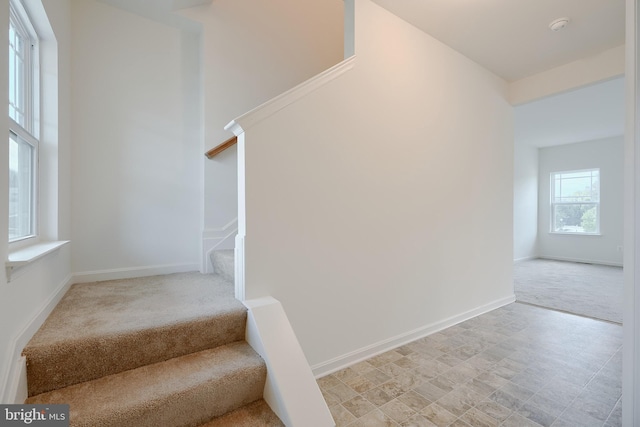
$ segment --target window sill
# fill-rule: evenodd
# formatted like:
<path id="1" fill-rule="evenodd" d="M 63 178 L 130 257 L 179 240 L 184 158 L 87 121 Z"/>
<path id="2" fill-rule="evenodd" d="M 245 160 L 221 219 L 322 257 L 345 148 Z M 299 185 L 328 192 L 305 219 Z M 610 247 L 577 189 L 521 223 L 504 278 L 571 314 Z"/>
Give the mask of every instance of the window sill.
<path id="1" fill-rule="evenodd" d="M 600 233 L 586 233 L 566 232 L 549 232 L 549 234 L 554 235 L 563 235 L 582 236 L 602 236 L 602 234 Z"/>
<path id="2" fill-rule="evenodd" d="M 55 251 L 56 251 L 69 242 L 70 241 L 56 241 L 52 242 L 41 242 L 9 252 L 8 258 L 5 264 L 7 277 L 7 281 L 11 281 L 11 276 L 14 270 L 26 266 L 43 257 Z"/>

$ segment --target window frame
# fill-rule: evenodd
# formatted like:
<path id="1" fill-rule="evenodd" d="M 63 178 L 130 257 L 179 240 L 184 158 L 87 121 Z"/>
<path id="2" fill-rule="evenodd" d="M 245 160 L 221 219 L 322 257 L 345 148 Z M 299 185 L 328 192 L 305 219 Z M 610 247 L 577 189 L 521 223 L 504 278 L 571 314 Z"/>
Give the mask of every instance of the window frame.
<path id="1" fill-rule="evenodd" d="M 8 117 L 9 129 L 8 142 L 14 134 L 20 140 L 29 144 L 32 148 L 30 193 L 30 220 L 31 228 L 29 234 L 8 239 L 9 247 L 16 248 L 26 244 L 31 244 L 38 241 L 39 209 L 38 205 L 39 181 L 39 125 L 40 87 L 39 52 L 39 39 L 29 16 L 20 0 L 11 0 L 9 4 L 10 8 L 10 26 L 24 39 L 25 45 L 23 53 L 24 63 L 24 69 L 22 74 L 24 95 L 24 125 L 17 122 L 10 114 L 10 108 Z M 8 77 L 10 90 L 12 86 L 11 77 L 11 71 Z M 12 55 L 11 46 L 9 46 L 9 55 Z M 10 104 L 10 98 L 6 101 Z"/>
<path id="2" fill-rule="evenodd" d="M 600 168 L 587 168 L 589 169 L 567 170 L 550 172 L 550 198 L 549 213 L 550 217 L 549 230 L 550 234 L 568 235 L 585 236 L 601 236 L 601 199 L 600 195 L 601 183 L 601 179 Z M 557 175 L 566 174 L 571 174 L 591 172 L 592 173 L 597 171 L 598 175 L 598 197 L 596 201 L 591 200 L 587 201 L 560 202 L 556 201 L 556 194 L 555 184 Z M 580 231 L 556 231 L 555 216 L 557 206 L 569 206 L 571 205 L 593 205 L 596 209 L 596 230 L 592 232 Z"/>

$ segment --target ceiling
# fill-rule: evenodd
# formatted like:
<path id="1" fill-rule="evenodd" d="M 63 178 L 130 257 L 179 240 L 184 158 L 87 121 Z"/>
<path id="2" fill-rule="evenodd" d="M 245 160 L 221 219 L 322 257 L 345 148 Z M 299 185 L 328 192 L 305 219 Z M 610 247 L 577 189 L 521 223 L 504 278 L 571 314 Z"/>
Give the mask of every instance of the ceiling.
<path id="1" fill-rule="evenodd" d="M 624 43 L 625 0 L 373 0 L 377 3 L 508 81 L 514 81 L 620 45 Z M 624 80 L 620 78 L 515 107 L 515 143 L 542 147 L 598 139 L 623 134 L 624 118 Z M 153 14 L 155 19 L 184 27 L 186 19 L 169 12 L 176 9 L 209 3 L 213 0 L 98 0 L 146 16 Z M 560 17 L 569 17 L 571 21 L 564 30 L 552 33 L 547 24 Z"/>
<path id="2" fill-rule="evenodd" d="M 509 81 L 514 81 L 617 46 L 624 44 L 625 0 L 374 0 L 375 2 L 498 75 Z M 550 22 L 561 17 L 570 17 L 570 24 L 564 29 L 555 33 L 548 28 Z"/>
<path id="3" fill-rule="evenodd" d="M 97 1 L 108 4 L 112 6 L 170 26 L 189 31 L 199 32 L 200 28 L 199 24 L 193 21 L 173 12 L 186 8 L 210 4 L 213 0 L 97 0 Z"/>
<path id="4" fill-rule="evenodd" d="M 522 144 L 539 147 L 545 147 L 605 138 L 622 135 L 624 131 L 625 108 L 624 95 L 624 78 L 620 77 L 615 79 L 593 85 L 577 90 L 556 95 L 516 107 L 514 111 L 515 120 L 514 133 L 516 144 Z"/>
<path id="5" fill-rule="evenodd" d="M 124 8 L 133 4 L 138 9 L 158 9 L 168 11 L 174 11 L 180 9 L 198 6 L 211 3 L 213 0 L 130 0 L 126 1 L 120 0 L 99 0 L 111 4 L 117 7 Z"/>
<path id="6" fill-rule="evenodd" d="M 603 51 L 624 44 L 625 0 L 373 0 L 380 5 L 508 81 L 512 82 Z M 624 84 L 623 77 L 514 107 L 515 123 L 514 130 L 516 143 L 542 147 L 586 141 L 622 135 L 624 131 Z M 567 17 L 571 20 L 564 30 L 553 32 L 548 27 L 549 23 L 560 17 Z"/>

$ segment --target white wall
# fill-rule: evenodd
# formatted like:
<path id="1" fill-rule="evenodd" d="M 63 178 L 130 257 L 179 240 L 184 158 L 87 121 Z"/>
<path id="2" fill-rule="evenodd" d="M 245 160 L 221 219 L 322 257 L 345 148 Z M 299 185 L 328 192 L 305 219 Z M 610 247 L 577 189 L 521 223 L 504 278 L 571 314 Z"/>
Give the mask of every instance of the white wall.
<path id="1" fill-rule="evenodd" d="M 538 147 L 515 143 L 514 148 L 514 209 L 513 213 L 514 223 L 514 261 L 528 259 L 537 257 L 538 213 Z"/>
<path id="2" fill-rule="evenodd" d="M 318 374 L 415 336 L 513 300 L 512 275 L 513 245 L 513 108 L 508 104 L 506 82 L 368 0 L 355 0 L 355 68 L 293 104 L 245 130 L 246 212 L 245 268 L 247 298 L 271 295 L 282 302 L 306 356 Z"/>
<path id="3" fill-rule="evenodd" d="M 41 48 L 43 56 L 42 95 L 44 127 L 41 142 L 40 190 L 42 199 L 40 229 L 43 239 L 70 239 L 70 149 L 71 145 L 70 124 L 70 41 L 70 1 L 64 0 L 46 1 L 26 0 L 26 6 L 33 19 L 38 17 L 36 25 L 42 39 Z M 70 282 L 70 249 L 67 245 L 57 252 L 47 256 L 16 272 L 8 283 L 4 273 L 0 274 L 0 354 L 0 402 L 13 403 L 13 382 L 18 371 L 17 360 L 23 346 L 37 329 L 60 293 Z M 0 241 L 8 242 L 8 145 L 0 151 L 0 235 Z M 0 68 L 0 94 L 1 99 L 7 99 L 7 44 L 0 44 L 0 55 L 3 59 Z M 8 2 L 2 2 L 0 9 L 0 33 L 8 33 Z M 7 118 L 3 116 L 0 120 L 0 132 L 8 134 Z M 8 248 L 6 243 L 0 246 L 0 259 L 7 259 Z M 42 20 L 45 15 L 51 25 L 37 25 Z"/>
<path id="4" fill-rule="evenodd" d="M 316 0 L 216 0 L 210 5 L 185 10 L 180 13 L 203 24 L 203 59 L 205 134 L 205 149 L 213 148 L 233 135 L 223 128 L 232 119 L 337 63 L 343 59 L 343 0 Z M 237 206 L 237 157 L 235 147 L 205 162 L 204 253 L 215 246 L 232 248 L 236 228 Z M 223 241 L 230 233 L 232 238 Z"/>
<path id="5" fill-rule="evenodd" d="M 571 91 L 581 87 L 585 87 L 595 83 L 609 80 L 624 75 L 625 71 L 625 46 L 621 45 L 607 50 L 560 66 L 510 83 L 509 92 L 509 100 L 514 105 L 519 105 L 559 93 Z"/>
<path id="6" fill-rule="evenodd" d="M 47 239 L 70 239 L 73 233 L 73 243 L 20 271 L 9 284 L 0 276 L 0 399 L 6 397 L 7 386 L 17 372 L 16 356 L 70 282 L 198 269 L 200 265 L 204 208 L 203 73 L 209 74 L 209 98 L 215 100 L 207 118 L 217 133 L 208 145 L 218 140 L 228 119 L 342 59 L 342 2 L 288 2 L 275 8 L 272 2 L 216 2 L 216 13 L 228 10 L 217 17 L 205 17 L 221 27 L 209 35 L 219 46 L 203 55 L 202 38 L 186 20 L 157 15 L 160 23 L 94 0 L 44 0 L 58 42 L 58 75 L 43 76 L 49 82 L 58 80 L 57 128 L 47 129 L 54 140 L 44 140 L 41 148 L 52 156 L 42 158 L 43 186 L 52 190 L 43 195 L 43 231 Z M 207 211 L 215 226 L 236 216 L 235 157 L 232 153 L 210 170 L 209 181 L 220 187 L 206 197 L 213 198 L 213 208 Z M 0 239 L 7 239 L 7 194 L 0 201 Z M 0 31 L 8 31 L 8 2 L 2 2 Z M 0 165 L 8 165 L 8 150 L 0 151 Z M 220 80 L 212 80 L 217 64 L 223 64 Z M 0 188 L 7 188 L 7 170 L 0 174 Z M 0 80 L 7 82 L 7 63 L 0 70 Z M 0 85 L 0 96 L 7 98 L 7 85 Z M 8 131 L 7 119 L 1 119 L 0 130 Z M 0 255 L 6 259 L 8 249 L 0 247 Z M 228 54 L 234 55 L 240 62 L 229 61 Z M 215 191 L 227 194 L 222 202 Z M 208 67 L 200 62 L 206 56 Z"/>
<path id="7" fill-rule="evenodd" d="M 622 265 L 623 252 L 618 249 L 623 246 L 623 136 L 546 148 L 541 148 L 539 154 L 539 210 L 538 214 L 539 234 L 538 238 L 539 248 L 539 256 L 545 258 L 617 265 Z M 550 195 L 550 173 L 560 171 L 600 168 L 601 191 L 601 236 L 551 234 L 549 205 Z"/>
<path id="8" fill-rule="evenodd" d="M 156 22 L 93 0 L 73 0 L 73 86 L 72 109 L 74 121 L 73 132 L 73 269 L 79 281 L 199 269 L 202 219 L 202 170 L 203 144 L 200 136 L 199 35 Z"/>

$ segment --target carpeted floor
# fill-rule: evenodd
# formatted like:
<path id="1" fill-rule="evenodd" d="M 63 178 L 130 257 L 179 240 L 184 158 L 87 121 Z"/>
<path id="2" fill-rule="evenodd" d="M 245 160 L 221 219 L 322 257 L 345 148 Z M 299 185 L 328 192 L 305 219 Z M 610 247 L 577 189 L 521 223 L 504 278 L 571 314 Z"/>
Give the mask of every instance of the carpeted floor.
<path id="1" fill-rule="evenodd" d="M 73 285 L 23 351 L 29 363 L 29 392 L 33 395 L 195 352 L 244 339 L 247 309 L 233 296 L 233 285 L 217 276 L 194 273 L 177 274 Z"/>
<path id="2" fill-rule="evenodd" d="M 247 309 L 234 295 L 234 287 L 230 279 L 219 274 L 205 275 L 195 272 L 73 285 L 23 351 L 27 359 L 29 397 L 25 403 L 38 404 L 65 403 L 70 405 L 71 426 L 112 427 L 176 426 L 194 425 L 221 426 L 283 426 L 281 422 L 262 399 L 266 378 L 266 362 L 245 342 Z"/>
<path id="3" fill-rule="evenodd" d="M 536 305 L 594 318 L 618 323 L 622 323 L 623 287 L 623 269 L 618 267 L 538 259 L 518 262 L 514 264 L 514 288 L 517 301 Z"/>

